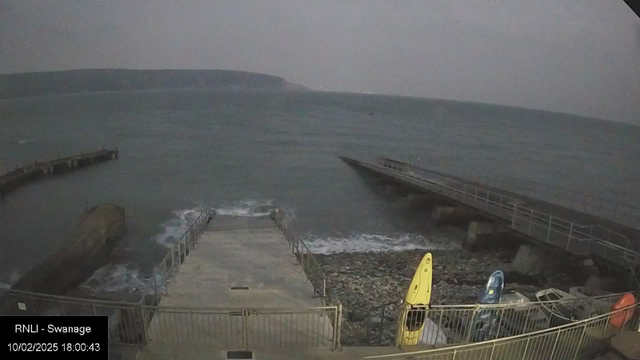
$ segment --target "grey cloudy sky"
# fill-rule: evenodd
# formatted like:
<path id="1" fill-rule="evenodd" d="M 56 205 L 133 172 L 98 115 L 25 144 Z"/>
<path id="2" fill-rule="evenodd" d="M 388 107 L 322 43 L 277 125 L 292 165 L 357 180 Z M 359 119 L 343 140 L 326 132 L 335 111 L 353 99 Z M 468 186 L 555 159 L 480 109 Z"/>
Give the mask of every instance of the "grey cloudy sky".
<path id="1" fill-rule="evenodd" d="M 640 19 L 620 0 L 480 0 L 360 1 L 347 0 L 289 1 L 101 0 L 0 0 L 0 73 L 87 68 L 193 68 L 245 70 L 274 74 L 315 89 L 323 88 L 336 91 L 360 91 L 491 103 L 565 112 L 640 124 Z"/>

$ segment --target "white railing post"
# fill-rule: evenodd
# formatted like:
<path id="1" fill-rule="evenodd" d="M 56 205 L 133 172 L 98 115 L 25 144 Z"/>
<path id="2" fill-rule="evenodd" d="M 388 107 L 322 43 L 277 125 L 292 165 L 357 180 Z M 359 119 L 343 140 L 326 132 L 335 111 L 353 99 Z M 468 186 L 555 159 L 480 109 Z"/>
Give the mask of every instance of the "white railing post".
<path id="1" fill-rule="evenodd" d="M 471 322 L 470 320 L 469 325 L 467 331 L 466 341 L 469 342 L 471 338 L 471 334 L 473 327 L 474 322 L 477 315 L 480 304 L 476 303 L 475 308 L 474 306 L 473 312 L 471 318 Z"/>
<path id="2" fill-rule="evenodd" d="M 567 252 L 569 249 L 572 236 L 574 223 L 572 222 L 571 221 L 570 231 L 566 248 Z"/>
<path id="3" fill-rule="evenodd" d="M 552 217 L 553 219 L 552 215 L 549 215 L 549 223 L 548 230 L 546 238 L 546 241 L 548 244 L 549 240 L 551 228 L 552 220 Z"/>
<path id="4" fill-rule="evenodd" d="M 337 304 L 337 310 L 336 315 L 337 321 L 336 326 L 337 330 L 333 330 L 336 331 L 336 349 L 340 347 L 341 345 L 341 337 L 342 309 L 342 303 L 338 301 Z"/>
<path id="5" fill-rule="evenodd" d="M 527 337 L 527 341 L 525 347 L 522 358 L 522 360 L 525 360 L 526 359 L 526 355 L 529 345 L 531 337 Z"/>
<path id="6" fill-rule="evenodd" d="M 549 359 L 554 359 L 555 350 L 556 350 L 560 335 L 560 332 L 561 334 L 562 330 L 557 330 L 557 335 L 555 340 L 554 343 L 551 353 L 549 357 Z"/>
<path id="7" fill-rule="evenodd" d="M 474 205 L 476 205 L 477 197 L 477 188 L 478 187 L 474 186 Z"/>
<path id="8" fill-rule="evenodd" d="M 248 310 L 244 309 L 242 311 L 242 334 L 243 346 L 245 350 L 248 350 L 249 346 L 248 341 Z"/>
<path id="9" fill-rule="evenodd" d="M 579 353 L 581 345 L 585 335 L 588 322 L 585 322 L 581 336 L 577 346 L 576 351 L 573 358 L 574 360 L 578 358 L 577 357 Z M 591 316 L 590 314 L 589 316 Z"/>
<path id="10" fill-rule="evenodd" d="M 496 341 L 493 341 L 492 346 L 492 347 L 489 360 L 492 360 L 493 358 L 494 352 L 495 354 Z"/>
<path id="11" fill-rule="evenodd" d="M 181 262 L 181 246 L 182 238 L 177 242 L 177 246 L 178 252 L 177 250 L 178 256 L 178 264 L 182 263 Z"/>
<path id="12" fill-rule="evenodd" d="M 610 241 L 611 231 L 612 230 L 608 229 L 608 234 L 607 239 L 606 241 L 607 245 L 605 249 L 605 253 L 604 257 L 607 258 L 608 252 L 608 250 L 610 246 Z"/>
<path id="13" fill-rule="evenodd" d="M 488 211 L 489 199 L 489 191 L 487 191 L 485 190 L 487 195 L 486 198 L 485 207 L 485 211 Z"/>

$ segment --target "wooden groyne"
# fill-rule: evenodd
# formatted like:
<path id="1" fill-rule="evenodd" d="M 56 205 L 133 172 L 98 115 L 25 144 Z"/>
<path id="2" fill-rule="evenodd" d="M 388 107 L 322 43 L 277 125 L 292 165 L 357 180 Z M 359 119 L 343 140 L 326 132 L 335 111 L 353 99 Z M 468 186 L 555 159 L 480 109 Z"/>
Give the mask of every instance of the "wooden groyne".
<path id="1" fill-rule="evenodd" d="M 14 169 L 0 176 L 0 200 L 9 192 L 20 186 L 45 175 L 63 173 L 78 168 L 113 159 L 118 158 L 118 148 L 114 150 L 102 149 L 97 151 L 61 158 L 44 161 L 36 161 L 29 165 Z"/>

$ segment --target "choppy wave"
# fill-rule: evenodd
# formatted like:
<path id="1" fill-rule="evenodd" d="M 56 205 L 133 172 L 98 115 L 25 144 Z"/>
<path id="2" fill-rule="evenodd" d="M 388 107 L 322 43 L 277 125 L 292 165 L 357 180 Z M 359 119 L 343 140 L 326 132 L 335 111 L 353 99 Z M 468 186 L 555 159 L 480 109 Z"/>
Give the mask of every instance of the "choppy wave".
<path id="1" fill-rule="evenodd" d="M 183 209 L 179 210 L 173 211 L 173 217 L 162 224 L 164 231 L 155 238 L 156 242 L 169 248 L 173 246 L 188 229 L 190 225 L 194 222 L 201 213 L 201 210 L 191 209 Z"/>
<path id="2" fill-rule="evenodd" d="M 246 217 L 261 217 L 270 215 L 271 211 L 274 208 L 272 199 L 264 200 L 258 200 L 249 199 L 245 200 L 241 200 L 228 204 L 223 204 L 214 209 L 218 215 Z"/>
<path id="3" fill-rule="evenodd" d="M 18 145 L 24 145 L 35 142 L 37 140 L 25 139 L 19 139 L 18 141 Z"/>
<path id="4" fill-rule="evenodd" d="M 12 287 L 21 277 L 22 275 L 16 271 L 12 271 L 9 275 L 8 279 L 4 279 L 8 281 L 6 282 L 0 281 L 0 289 L 8 289 Z"/>
<path id="5" fill-rule="evenodd" d="M 450 236 L 433 234 L 427 238 L 422 235 L 409 233 L 393 235 L 355 233 L 344 236 L 316 236 L 312 234 L 304 235 L 303 239 L 313 253 L 328 254 L 347 252 L 375 252 L 413 250 L 418 249 L 433 250 L 458 249 L 460 244 L 452 240 Z M 81 287 L 95 291 L 143 292 L 150 293 L 164 289 L 165 275 L 156 273 L 152 276 L 142 276 L 139 270 L 126 264 L 118 264 L 103 267 L 97 270 Z M 170 248 L 178 240 L 201 213 L 202 209 L 182 209 L 173 212 L 173 217 L 161 224 L 164 228 L 163 232 L 155 237 L 156 242 Z M 263 200 L 247 199 L 219 205 L 214 209 L 218 215 L 248 217 L 257 217 L 268 216 L 274 207 L 274 200 Z M 284 207 L 285 215 L 285 221 L 290 222 L 297 216 L 294 208 Z"/>
<path id="6" fill-rule="evenodd" d="M 138 269 L 129 268 L 129 264 L 118 264 L 116 265 L 109 265 L 102 267 L 95 271 L 93 275 L 84 283 L 79 287 L 93 291 L 114 292 L 134 292 L 153 293 L 156 286 L 160 287 L 164 282 L 160 274 L 154 274 L 155 278 L 155 283 L 153 277 L 142 277 Z"/>
<path id="7" fill-rule="evenodd" d="M 336 237 L 332 236 L 324 237 L 319 237 L 312 235 L 308 235 L 302 238 L 307 245 L 312 253 L 329 254 L 344 252 L 372 252 L 397 251 L 421 249 L 432 250 L 442 250 L 459 248 L 459 244 L 444 240 L 432 239 L 428 240 L 424 236 L 416 234 L 405 234 L 393 236 L 374 234 L 355 234 L 345 237 Z"/>

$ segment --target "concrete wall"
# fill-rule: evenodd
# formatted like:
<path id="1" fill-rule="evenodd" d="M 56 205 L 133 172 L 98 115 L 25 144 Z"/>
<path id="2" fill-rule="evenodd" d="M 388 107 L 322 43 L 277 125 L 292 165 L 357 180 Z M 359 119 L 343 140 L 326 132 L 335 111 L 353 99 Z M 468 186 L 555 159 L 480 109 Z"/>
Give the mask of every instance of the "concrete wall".
<path id="1" fill-rule="evenodd" d="M 107 263 L 111 251 L 125 232 L 125 210 L 121 206 L 108 204 L 97 206 L 88 210 L 72 233 L 68 241 L 51 254 L 47 258 L 24 275 L 12 287 L 13 289 L 60 295 L 64 294 L 74 289 L 92 275 L 95 270 Z"/>

